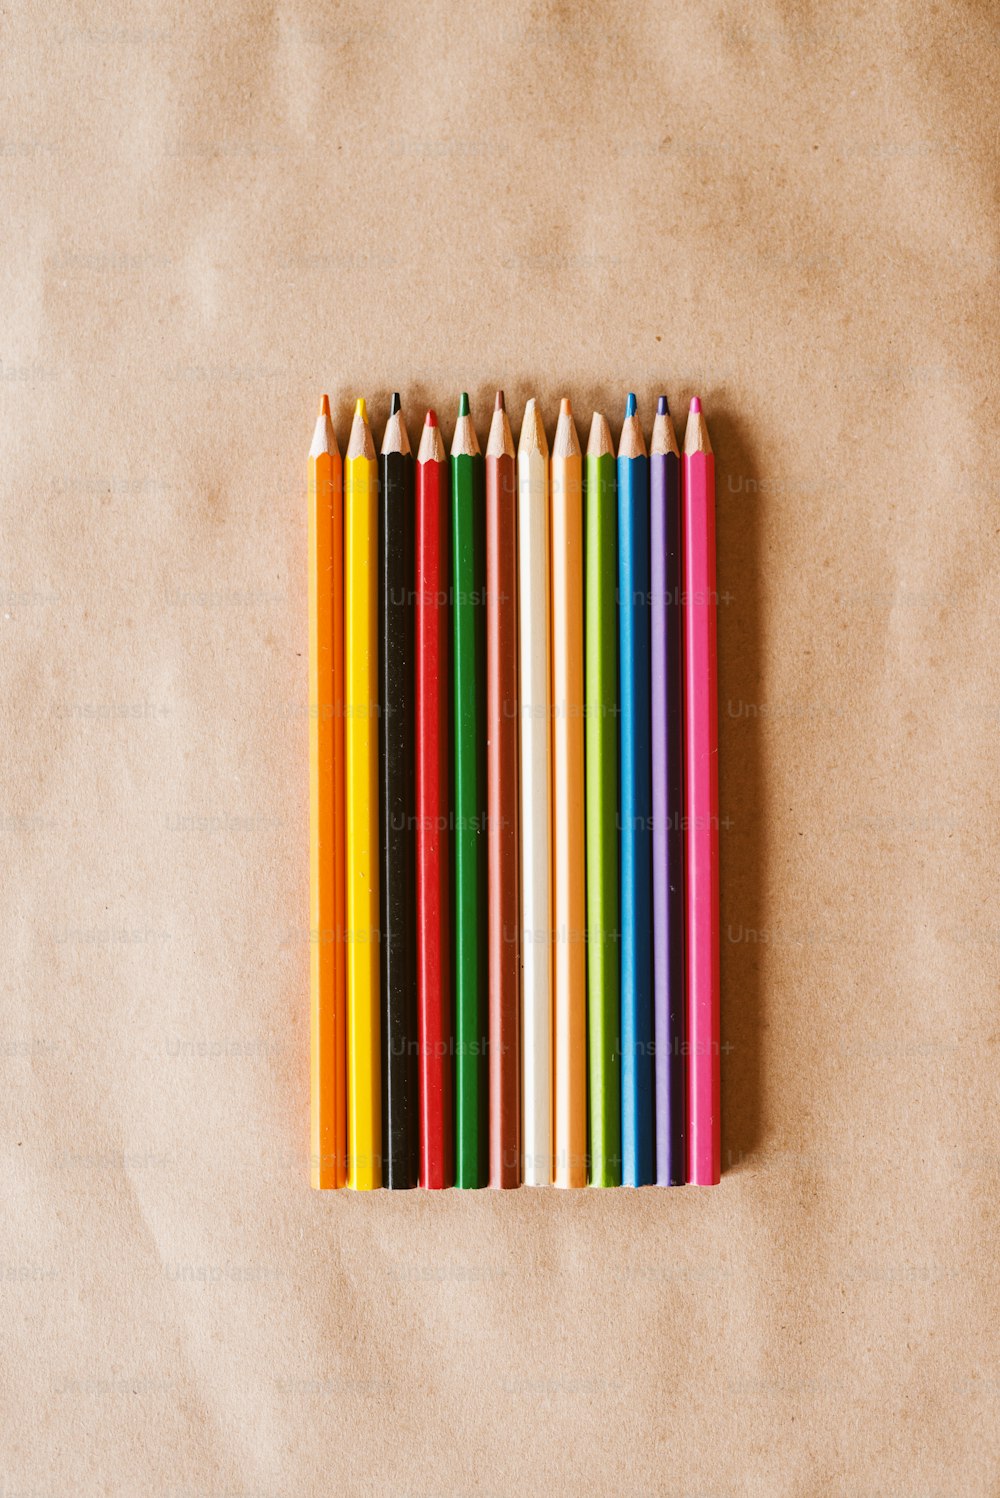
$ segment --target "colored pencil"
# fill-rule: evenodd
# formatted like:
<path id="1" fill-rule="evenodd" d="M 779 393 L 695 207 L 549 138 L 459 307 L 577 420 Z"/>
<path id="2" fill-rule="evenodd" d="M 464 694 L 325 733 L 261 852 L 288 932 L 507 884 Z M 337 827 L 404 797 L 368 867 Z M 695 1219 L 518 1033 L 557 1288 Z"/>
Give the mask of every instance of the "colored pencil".
<path id="1" fill-rule="evenodd" d="M 348 1034 L 348 1185 L 356 1189 L 372 1189 L 381 1186 L 381 1138 L 379 1013 L 378 714 L 378 560 L 378 466 L 363 397 L 357 400 L 345 465 L 344 497 L 345 559 L 345 754 Z"/>
<path id="2" fill-rule="evenodd" d="M 686 1180 L 685 1046 L 683 857 L 682 676 L 680 588 L 680 456 L 666 397 L 659 397 L 650 450 L 651 602 L 651 738 L 652 742 L 654 1039 L 656 1159 L 656 1183 L 661 1186 L 682 1185 Z"/>
<path id="3" fill-rule="evenodd" d="M 620 738 L 621 1028 L 622 1184 L 639 1187 L 654 1179 L 651 902 L 651 805 L 649 585 L 649 463 L 633 395 L 629 394 L 619 448 L 618 474 Z"/>
<path id="4" fill-rule="evenodd" d="M 582 455 L 569 400 L 563 398 L 552 450 L 551 471 L 552 507 L 551 569 L 552 589 L 552 756 L 554 964 L 553 969 L 555 1046 L 554 1097 L 556 1186 L 581 1188 L 587 1184 L 586 1043 L 586 927 L 584 723 Z"/>
<path id="5" fill-rule="evenodd" d="M 516 460 L 503 392 L 498 390 L 485 457 L 487 608 L 488 953 L 489 979 L 489 1178 L 492 1188 L 511 1188 L 520 1185 L 520 964 L 518 826 L 518 650 L 517 579 L 518 558 Z"/>
<path id="6" fill-rule="evenodd" d="M 462 393 L 451 453 L 453 593 L 453 647 L 455 863 L 454 949 L 455 960 L 455 1186 L 474 1189 L 487 1184 L 488 1128 L 486 1057 L 487 1027 L 486 837 L 485 832 L 485 591 L 483 461 L 470 413 L 468 395 Z"/>
<path id="7" fill-rule="evenodd" d="M 520 648 L 520 727 L 521 761 L 520 794 L 522 961 L 522 1126 L 523 1180 L 526 1185 L 550 1185 L 552 1180 L 552 1029 L 551 956 L 549 604 L 549 450 L 543 426 L 534 398 L 526 404 L 518 448 L 518 501 Z"/>
<path id="8" fill-rule="evenodd" d="M 714 457 L 699 398 L 692 399 L 685 435 L 683 462 L 683 568 L 686 852 L 685 865 L 687 910 L 686 939 L 688 1051 L 688 1181 L 709 1186 L 720 1180 L 720 1001 L 718 791 L 718 746 L 715 491 Z"/>
<path id="9" fill-rule="evenodd" d="M 588 1101 L 591 1185 L 606 1187 L 621 1184 L 618 833 L 617 525 L 616 504 L 616 472 L 610 430 L 604 416 L 595 412 L 587 445 L 585 505 L 585 726 L 588 1015 Z"/>
<path id="10" fill-rule="evenodd" d="M 413 701 L 414 665 L 413 583 L 414 579 L 414 462 L 397 392 L 393 397 L 381 449 L 379 616 L 380 757 L 381 1063 L 381 1104 L 384 1185 L 391 1189 L 411 1189 L 417 1185 L 419 1128 L 417 1092 L 415 840 Z"/>
<path id="11" fill-rule="evenodd" d="M 323 394 L 308 461 L 310 864 L 311 1107 L 311 1185 L 319 1189 L 343 1187 L 346 1179 L 346 1032 L 343 760 L 343 508 L 341 459 L 330 417 L 329 399 Z"/>
<path id="12" fill-rule="evenodd" d="M 451 917 L 449 809 L 449 534 L 448 465 L 435 411 L 427 412 L 418 452 L 416 470 L 415 603 L 416 645 L 415 721 L 416 859 L 418 1010 L 418 1087 L 420 1122 L 420 1186 L 433 1190 L 451 1186 L 453 1179 Z"/>

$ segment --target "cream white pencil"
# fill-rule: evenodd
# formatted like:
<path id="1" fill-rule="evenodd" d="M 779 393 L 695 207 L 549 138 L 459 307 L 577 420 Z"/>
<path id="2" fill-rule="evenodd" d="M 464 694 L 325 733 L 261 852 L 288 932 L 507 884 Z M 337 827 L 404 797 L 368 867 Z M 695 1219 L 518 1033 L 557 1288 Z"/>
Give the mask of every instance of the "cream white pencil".
<path id="1" fill-rule="evenodd" d="M 549 496 L 549 452 L 544 430 L 534 399 L 527 400 L 518 447 L 518 534 L 521 774 L 520 785 L 522 968 L 522 1126 L 523 1180 L 525 1185 L 551 1185 L 553 1172 L 552 1092 L 552 1027 L 550 787 Z"/>

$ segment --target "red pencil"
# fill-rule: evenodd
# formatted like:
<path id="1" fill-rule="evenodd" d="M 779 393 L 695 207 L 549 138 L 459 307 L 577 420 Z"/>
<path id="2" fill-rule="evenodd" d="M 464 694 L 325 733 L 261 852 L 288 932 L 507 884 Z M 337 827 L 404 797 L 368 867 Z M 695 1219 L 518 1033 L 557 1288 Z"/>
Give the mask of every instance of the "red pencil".
<path id="1" fill-rule="evenodd" d="M 517 484 L 515 451 L 502 391 L 498 391 L 485 459 L 487 605 L 487 670 L 488 900 L 490 1185 L 499 1189 L 520 1185 L 520 1104 L 518 788 Z"/>
<path id="2" fill-rule="evenodd" d="M 422 434 L 416 464 L 415 503 L 415 764 L 420 1158 L 419 1186 L 440 1190 L 453 1184 L 452 1027 L 449 810 L 449 552 L 449 479 L 447 459 L 434 410 L 429 410 Z"/>
<path id="3" fill-rule="evenodd" d="M 715 496 L 714 455 L 698 397 L 692 400 L 684 441 L 682 543 L 685 737 L 686 866 L 685 870 L 688 1051 L 688 1181 L 705 1186 L 720 1182 L 720 998 L 718 746 Z"/>

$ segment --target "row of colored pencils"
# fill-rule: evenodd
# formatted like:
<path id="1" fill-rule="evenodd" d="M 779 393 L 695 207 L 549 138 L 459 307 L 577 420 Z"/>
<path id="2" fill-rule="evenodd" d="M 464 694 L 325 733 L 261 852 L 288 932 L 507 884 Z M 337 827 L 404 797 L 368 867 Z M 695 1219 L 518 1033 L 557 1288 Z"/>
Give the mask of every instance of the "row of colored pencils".
<path id="1" fill-rule="evenodd" d="M 343 465 L 324 395 L 309 458 L 310 755 L 312 1112 L 311 1177 L 314 1187 L 395 1188 L 712 1184 L 719 1180 L 719 931 L 714 460 L 700 400 L 692 399 L 681 457 L 665 396 L 659 399 L 649 450 L 630 394 L 616 460 L 608 420 L 595 413 L 584 457 L 568 400 L 562 401 L 551 454 L 536 401 L 527 401 L 516 455 L 502 391 L 497 394 L 484 460 L 464 393 L 448 459 L 435 411 L 427 412 L 415 462 L 396 394 L 377 457 L 363 399 L 358 399 Z"/>

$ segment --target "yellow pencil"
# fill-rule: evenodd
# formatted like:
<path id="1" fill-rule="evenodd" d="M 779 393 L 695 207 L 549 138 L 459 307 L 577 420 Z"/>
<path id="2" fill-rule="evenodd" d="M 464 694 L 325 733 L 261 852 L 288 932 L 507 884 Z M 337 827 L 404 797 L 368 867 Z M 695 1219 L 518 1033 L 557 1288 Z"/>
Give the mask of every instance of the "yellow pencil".
<path id="1" fill-rule="evenodd" d="M 363 1191 L 381 1186 L 379 962 L 378 803 L 378 685 L 377 618 L 378 468 L 364 398 L 358 398 L 345 462 L 345 779 L 347 896 L 348 1186 Z"/>
<path id="2" fill-rule="evenodd" d="M 311 1185 L 319 1190 L 344 1186 L 346 1176 L 346 1109 L 344 901 L 343 732 L 343 562 L 342 463 L 330 417 L 329 397 L 323 396 L 308 458 L 309 616 L 310 897 L 311 1077 Z"/>
<path id="3" fill-rule="evenodd" d="M 584 1187 L 587 1183 L 586 1058 L 586 985 L 584 711 L 582 456 L 569 399 L 562 399 L 551 459 L 552 533 L 551 559 L 553 754 L 553 902 L 555 937 L 553 979 L 555 1022 L 554 1116 L 555 1128 L 555 1185 L 563 1187 Z"/>

